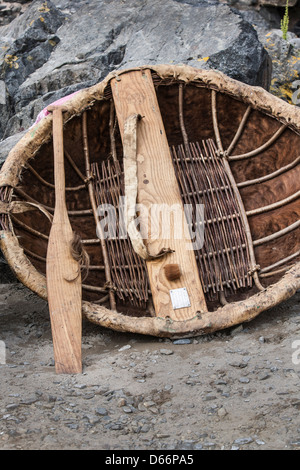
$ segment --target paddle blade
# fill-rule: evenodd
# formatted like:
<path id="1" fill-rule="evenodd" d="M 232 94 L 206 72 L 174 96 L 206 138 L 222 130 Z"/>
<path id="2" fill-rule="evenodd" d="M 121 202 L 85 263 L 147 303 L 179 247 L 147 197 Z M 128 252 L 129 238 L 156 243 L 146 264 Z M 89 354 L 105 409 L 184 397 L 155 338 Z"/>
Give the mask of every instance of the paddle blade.
<path id="1" fill-rule="evenodd" d="M 70 237 L 65 237 L 60 225 L 54 223 L 50 233 L 47 254 L 47 282 L 48 300 L 52 332 L 55 364 L 56 372 L 74 374 L 82 372 L 81 346 L 82 328 L 82 298 L 81 275 L 78 262 L 73 259 L 70 249 Z"/>

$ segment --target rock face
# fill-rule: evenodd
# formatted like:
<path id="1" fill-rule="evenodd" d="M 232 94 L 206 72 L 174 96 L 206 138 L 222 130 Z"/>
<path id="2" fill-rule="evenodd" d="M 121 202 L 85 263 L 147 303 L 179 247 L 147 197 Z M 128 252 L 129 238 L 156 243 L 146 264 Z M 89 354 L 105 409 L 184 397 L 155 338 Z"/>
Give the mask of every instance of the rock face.
<path id="1" fill-rule="evenodd" d="M 259 41 L 255 30 L 239 13 L 228 6 L 212 0 L 134 0 L 127 2 L 116 0 L 71 0 L 36 0 L 30 5 L 23 14 L 7 25 L 0 28 L 0 40 L 3 45 L 0 51 L 0 139 L 6 138 L 24 130 L 33 123 L 38 113 L 51 102 L 77 90 L 100 82 L 112 69 L 159 63 L 184 63 L 200 68 L 216 68 L 234 78 L 250 84 L 268 87 L 268 55 Z"/>
<path id="2" fill-rule="evenodd" d="M 20 1 L 16 2 L 13 0 L 7 0 L 5 1 L 0 1 L 0 26 L 2 26 L 8 24 L 15 18 L 19 15 L 24 12 L 29 3 L 33 0 L 18 0 Z"/>
<path id="3" fill-rule="evenodd" d="M 300 37 L 297 37 L 297 29 L 295 19 L 300 17 L 300 9 L 291 9 L 290 14 L 290 18 L 294 21 L 290 22 L 295 26 L 287 34 L 287 40 L 284 40 L 282 32 L 279 28 L 280 24 L 280 16 L 273 12 L 272 16 L 265 19 L 261 13 L 254 10 L 241 11 L 242 16 L 257 30 L 259 40 L 263 45 L 272 61 L 272 69 L 270 89 L 269 91 L 276 96 L 294 105 L 300 105 L 300 100 L 297 96 L 297 90 L 300 91 Z"/>
<path id="4" fill-rule="evenodd" d="M 259 0 L 259 4 L 262 5 L 272 6 L 281 7 L 285 7 L 287 2 L 285 1 L 287 0 Z M 298 0 L 289 0 L 289 7 L 292 7 L 296 5 Z"/>

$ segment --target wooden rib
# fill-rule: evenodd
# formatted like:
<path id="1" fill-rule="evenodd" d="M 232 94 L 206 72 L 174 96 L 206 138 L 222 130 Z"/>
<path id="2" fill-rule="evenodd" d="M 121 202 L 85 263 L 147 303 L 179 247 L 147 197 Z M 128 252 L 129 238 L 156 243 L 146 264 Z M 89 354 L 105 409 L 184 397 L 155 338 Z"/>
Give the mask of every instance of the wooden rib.
<path id="1" fill-rule="evenodd" d="M 85 285 L 87 284 L 82 284 L 82 289 L 89 291 L 95 292 L 106 293 L 108 292 L 108 288 L 95 286 Z"/>
<path id="2" fill-rule="evenodd" d="M 100 234 L 101 238 L 100 240 L 102 251 L 103 258 L 105 269 L 105 274 L 106 282 L 111 286 L 111 276 L 109 264 L 109 260 L 108 256 L 107 249 L 102 231 L 102 227 L 99 223 L 97 212 L 97 207 L 94 193 L 93 188 L 93 183 L 91 177 L 90 163 L 89 156 L 88 140 L 87 129 L 87 113 L 85 110 L 82 116 L 83 151 L 84 150 L 85 165 L 86 169 L 87 182 L 90 200 L 91 205 L 96 227 L 99 229 Z M 110 288 L 109 292 L 110 300 L 110 306 L 112 310 L 116 310 L 116 304 L 114 292 Z"/>
<path id="3" fill-rule="evenodd" d="M 51 213 L 54 213 L 54 208 L 41 203 L 30 196 L 23 190 L 21 188 L 17 187 L 15 187 L 14 190 L 21 196 L 28 201 L 29 201 L 35 204 L 40 205 L 45 209 Z"/>
<path id="4" fill-rule="evenodd" d="M 222 286 L 224 287 L 228 287 L 228 283 L 231 284 L 232 284 L 232 288 L 235 288 L 233 287 L 235 280 L 231 279 L 227 280 L 229 281 L 223 280 L 222 282 Z M 207 287 L 210 288 L 211 288 L 216 285 L 214 284 L 208 284 Z M 249 275 L 245 275 L 245 279 L 247 276 Z M 218 293 L 219 293 L 222 291 L 220 290 Z"/>
<path id="5" fill-rule="evenodd" d="M 276 239 L 300 227 L 300 220 L 299 220 L 294 223 L 283 229 L 274 233 L 271 235 L 253 241 L 253 246 L 258 246 L 265 243 Z"/>
<path id="6" fill-rule="evenodd" d="M 184 86 L 181 82 L 179 85 L 179 118 L 181 131 L 184 143 L 185 149 L 187 154 L 191 159 L 190 152 L 187 133 L 185 128 L 183 112 L 183 86 Z"/>
<path id="7" fill-rule="evenodd" d="M 275 142 L 288 126 L 286 124 L 282 124 L 280 127 L 270 139 L 261 146 L 254 150 L 247 153 L 238 155 L 230 156 L 228 158 L 229 161 L 234 161 L 246 159 L 257 155 L 262 152 L 268 148 Z"/>
<path id="8" fill-rule="evenodd" d="M 26 168 L 44 185 L 51 188 L 51 189 L 55 189 L 55 185 L 47 181 L 39 175 L 39 173 L 28 163 L 27 162 L 25 168 Z M 79 185 L 74 187 L 65 187 L 66 191 L 77 191 L 82 189 L 86 189 L 86 185 L 84 183 L 83 185 Z"/>
<path id="9" fill-rule="evenodd" d="M 107 293 L 109 291 L 108 287 L 103 287 L 93 286 L 85 284 L 83 284 L 82 287 L 82 289 L 93 292 Z M 132 292 L 134 290 L 132 289 L 128 289 Z M 149 294 L 151 294 L 151 292 L 149 289 Z M 126 289 L 123 289 L 123 291 L 126 291 Z"/>
<path id="10" fill-rule="evenodd" d="M 117 161 L 117 156 L 115 138 L 115 131 L 116 123 L 115 110 L 114 103 L 113 99 L 111 99 L 110 108 L 110 116 L 109 125 L 110 135 L 111 149 L 111 153 L 114 161 Z"/>
<path id="11" fill-rule="evenodd" d="M 251 216 L 256 215 L 279 208 L 295 200 L 300 197 L 300 190 L 294 194 L 284 199 L 269 205 L 251 210 L 246 212 L 247 217 Z"/>
<path id="12" fill-rule="evenodd" d="M 172 158 L 175 163 L 178 159 L 180 162 L 180 160 L 177 155 L 173 154 L 175 155 L 172 155 Z M 213 158 L 210 156 L 203 156 L 204 161 L 209 161 Z M 185 158 L 186 162 L 189 162 L 194 161 L 189 157 L 187 157 Z M 221 158 L 217 153 L 216 158 Z"/>
<path id="13" fill-rule="evenodd" d="M 254 246 L 250 229 L 244 205 L 239 191 L 237 187 L 236 182 L 231 170 L 228 160 L 223 156 L 223 163 L 228 177 L 237 200 L 238 205 L 240 210 L 242 220 L 244 227 L 245 232 L 248 243 L 250 259 L 251 263 L 251 270 L 253 273 L 253 277 L 256 287 L 260 290 L 264 290 L 264 288 L 261 284 L 258 277 L 257 270 L 257 265 L 254 250 Z M 221 155 L 224 155 L 223 147 L 219 131 L 217 114 L 216 95 L 216 91 L 212 89 L 211 93 L 212 105 L 212 110 L 213 126 L 218 149 Z"/>
<path id="14" fill-rule="evenodd" d="M 100 244 L 100 240 L 98 238 L 96 239 L 85 239 L 81 240 L 82 245 L 83 244 L 90 245 L 96 244 Z"/>
<path id="15" fill-rule="evenodd" d="M 216 252 L 211 252 L 203 253 L 201 252 L 200 256 L 203 257 L 211 257 L 217 254 Z M 244 244 L 241 245 L 232 247 L 232 248 L 234 251 L 238 249 L 245 249 L 246 247 L 246 245 Z M 230 251 L 230 248 L 226 247 L 228 248 L 223 248 L 222 250 L 225 254 L 226 251 Z M 199 255 L 196 255 L 196 259 L 198 256 Z M 220 251 L 222 251 L 221 250 L 217 250 Z"/>
<path id="16" fill-rule="evenodd" d="M 43 262 L 46 263 L 46 258 L 39 255 L 33 252 L 26 248 L 23 248 L 24 252 L 25 253 L 29 256 L 35 259 Z"/>
<path id="17" fill-rule="evenodd" d="M 90 291 L 94 291 L 100 293 L 106 293 L 107 289 L 106 288 L 89 286 L 90 285 L 82 285 L 83 289 Z M 29 256 L 40 261 L 45 262 L 46 262 L 46 258 L 36 254 L 26 248 L 24 248 L 24 253 Z M 103 303 L 109 299 L 109 294 L 100 299 L 96 301 L 93 302 L 97 303 Z M 89 270 L 90 270 L 94 268 L 99 268 L 104 269 L 104 266 L 89 266 Z"/>
<path id="18" fill-rule="evenodd" d="M 86 179 L 85 177 L 80 170 L 70 155 L 65 149 L 64 152 L 64 153 L 69 162 L 81 180 L 85 183 L 86 183 Z"/>
<path id="19" fill-rule="evenodd" d="M 20 188 L 15 186 L 14 190 L 21 196 L 28 201 L 40 206 L 47 210 L 50 214 L 54 213 L 54 208 L 48 206 L 39 202 L 30 196 L 24 191 Z M 93 214 L 91 209 L 87 209 L 85 210 L 80 210 L 72 211 L 68 210 L 68 215 L 73 216 L 89 215 Z"/>
<path id="20" fill-rule="evenodd" d="M 220 191 L 224 191 L 227 189 L 229 189 L 229 186 L 227 185 L 224 186 L 221 186 L 217 188 L 207 188 L 202 190 L 196 191 L 189 191 L 189 193 L 188 194 L 184 193 L 182 193 L 182 196 L 192 196 L 194 192 L 197 196 L 201 196 L 206 193 L 210 193 Z M 205 160 L 204 156 L 203 158 L 203 162 Z M 190 159 L 185 159 L 188 160 Z"/>
<path id="21" fill-rule="evenodd" d="M 42 238 L 46 240 L 50 239 L 49 238 L 48 236 L 36 230 L 17 219 L 13 214 L 10 214 L 10 216 L 15 222 L 18 225 L 25 230 L 32 234 Z M 100 244 L 100 240 L 98 239 L 83 239 L 82 238 L 81 243 L 87 245 L 96 244 Z"/>
<path id="22" fill-rule="evenodd" d="M 219 300 L 222 306 L 224 306 L 228 304 L 227 300 L 226 299 L 225 294 L 223 290 L 220 290 L 219 293 Z"/>
<path id="23" fill-rule="evenodd" d="M 46 262 L 46 258 L 39 255 L 33 252 L 26 248 L 23 248 L 25 253 L 32 257 L 33 258 L 43 262 Z M 105 268 L 104 265 L 89 265 L 88 267 L 89 271 L 94 271 L 92 270 L 104 271 Z M 84 265 L 83 264 L 83 268 L 88 266 Z"/>
<path id="24" fill-rule="evenodd" d="M 109 302 L 109 294 L 106 295 L 102 298 L 97 300 L 93 300 L 93 303 L 98 304 L 103 304 L 107 302 Z"/>
<path id="25" fill-rule="evenodd" d="M 216 96 L 217 94 L 215 90 L 211 90 L 211 105 L 212 109 L 213 127 L 216 141 L 218 150 L 223 153 L 223 147 L 220 135 L 218 124 L 217 111 Z"/>
<path id="26" fill-rule="evenodd" d="M 48 236 L 36 230 L 24 223 L 19 220 L 12 214 L 10 214 L 10 216 L 14 221 L 15 223 L 28 232 L 33 234 L 33 235 L 37 236 L 46 240 L 50 239 L 49 238 Z"/>
<path id="27" fill-rule="evenodd" d="M 245 187 L 251 185 L 262 183 L 269 180 L 274 178 L 291 169 L 295 167 L 300 161 L 300 156 L 298 156 L 294 161 L 287 165 L 283 167 L 282 167 L 274 172 L 264 176 L 252 180 L 248 180 L 243 182 L 238 183 L 237 186 L 238 188 Z"/>
<path id="28" fill-rule="evenodd" d="M 232 214 L 224 215 L 224 216 L 211 219 L 203 220 L 205 221 L 200 221 L 199 223 L 195 221 L 194 224 L 195 226 L 205 224 L 203 225 L 219 222 L 223 220 L 234 219 L 240 217 L 239 214 L 234 214 L 236 213 Z"/>
<path id="29" fill-rule="evenodd" d="M 250 105 L 247 108 L 241 121 L 237 131 L 232 141 L 227 150 L 227 155 L 229 155 L 236 145 L 243 131 L 249 116 L 252 109 Z"/>
<path id="30" fill-rule="evenodd" d="M 294 259 L 299 256 L 300 256 L 300 250 L 298 250 L 298 251 L 287 257 L 283 259 L 282 259 L 275 263 L 264 268 L 260 270 L 260 274 L 263 274 L 268 272 L 275 268 L 276 268 L 282 265 L 283 264 L 287 263 L 293 259 Z"/>
<path id="31" fill-rule="evenodd" d="M 270 277 L 279 274 L 283 272 L 285 272 L 294 266 L 295 265 L 290 265 L 277 270 L 266 273 L 261 274 L 260 272 L 260 277 L 263 278 Z"/>

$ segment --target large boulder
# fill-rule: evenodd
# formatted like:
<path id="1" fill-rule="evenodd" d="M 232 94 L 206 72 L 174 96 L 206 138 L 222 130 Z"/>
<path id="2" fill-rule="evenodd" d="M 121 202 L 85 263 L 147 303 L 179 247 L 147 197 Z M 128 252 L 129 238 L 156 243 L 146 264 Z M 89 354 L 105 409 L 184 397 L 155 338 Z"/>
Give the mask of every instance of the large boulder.
<path id="1" fill-rule="evenodd" d="M 0 28 L 0 40 L 3 45 L 0 49 L 0 140 L 23 131 L 31 125 L 40 111 L 51 102 L 77 90 L 94 84 L 102 79 L 113 69 L 149 64 L 166 63 L 182 63 L 201 68 L 214 68 L 248 84 L 268 86 L 268 55 L 258 39 L 255 29 L 236 11 L 216 1 L 201 0 L 134 0 L 127 2 L 116 0 L 72 0 L 35 0 L 24 13 L 9 24 Z"/>

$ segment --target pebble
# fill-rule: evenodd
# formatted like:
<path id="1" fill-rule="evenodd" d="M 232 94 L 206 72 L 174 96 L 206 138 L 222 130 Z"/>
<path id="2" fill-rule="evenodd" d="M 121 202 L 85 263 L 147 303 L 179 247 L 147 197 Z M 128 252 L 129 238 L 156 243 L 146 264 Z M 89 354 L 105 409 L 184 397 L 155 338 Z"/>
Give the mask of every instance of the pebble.
<path id="1" fill-rule="evenodd" d="M 132 413 L 133 409 L 131 407 L 127 406 L 123 406 L 122 408 L 125 413 Z"/>
<path id="2" fill-rule="evenodd" d="M 239 380 L 239 382 L 244 383 L 249 383 L 250 381 L 250 379 L 246 377 L 241 377 Z"/>
<path id="3" fill-rule="evenodd" d="M 104 416 L 108 415 L 108 410 L 107 412 L 106 408 L 102 407 L 98 407 L 96 410 L 96 413 L 102 416 Z"/>
<path id="4" fill-rule="evenodd" d="M 151 429 L 149 424 L 145 424 L 140 428 L 140 432 L 145 433 L 149 432 L 150 430 Z"/>
<path id="5" fill-rule="evenodd" d="M 203 399 L 204 401 L 208 401 L 216 399 L 216 396 L 212 393 L 208 393 Z"/>
<path id="6" fill-rule="evenodd" d="M 233 336 L 237 335 L 238 334 L 243 331 L 243 325 L 240 325 L 231 330 L 230 335 Z"/>
<path id="7" fill-rule="evenodd" d="M 249 443 L 253 442 L 253 439 L 250 437 L 245 437 L 243 438 L 239 438 L 235 439 L 234 444 L 241 445 L 249 444 Z"/>
<path id="8" fill-rule="evenodd" d="M 120 352 L 127 350 L 131 348 L 131 345 L 127 344 L 128 345 L 125 345 L 119 349 L 117 350 Z"/>
<path id="9" fill-rule="evenodd" d="M 38 400 L 38 398 L 34 397 L 30 397 L 28 398 L 27 398 L 23 400 L 22 400 L 21 404 L 24 405 L 30 405 L 36 403 Z"/>
<path id="10" fill-rule="evenodd" d="M 236 368 L 243 368 L 247 367 L 247 362 L 240 362 L 236 361 L 234 362 L 230 362 L 229 365 Z"/>
<path id="11" fill-rule="evenodd" d="M 118 401 L 118 406 L 121 407 L 125 406 L 127 402 L 125 398 L 120 398 Z"/>
<path id="12" fill-rule="evenodd" d="M 151 401 L 146 401 L 142 404 L 147 408 L 151 408 L 150 407 L 156 406 L 155 402 Z"/>
<path id="13" fill-rule="evenodd" d="M 169 349 L 161 349 L 159 350 L 160 354 L 165 355 L 172 355 L 173 353 L 173 351 Z"/>
<path id="14" fill-rule="evenodd" d="M 226 409 L 223 407 L 222 407 L 218 409 L 217 413 L 220 418 L 224 418 L 228 413 Z"/>
<path id="15" fill-rule="evenodd" d="M 191 344 L 192 342 L 192 340 L 187 338 L 185 339 L 181 339 L 175 340 L 174 339 L 173 344 L 178 345 L 187 344 Z"/>
<path id="16" fill-rule="evenodd" d="M 8 404 L 6 407 L 6 410 L 12 410 L 18 408 L 19 405 L 15 403 L 10 403 L 12 404 Z"/>
<path id="17" fill-rule="evenodd" d="M 259 373 L 258 376 L 258 380 L 262 380 L 260 381 L 268 379 L 270 376 L 270 374 L 266 372 L 261 372 L 263 373 Z"/>
<path id="18" fill-rule="evenodd" d="M 259 439 L 258 440 L 257 438 L 255 442 L 259 445 L 265 445 L 265 442 Z"/>
<path id="19" fill-rule="evenodd" d="M 93 425 L 97 424 L 100 420 L 100 418 L 96 416 L 91 414 L 88 414 L 83 417 L 86 417 L 91 425 Z"/>

